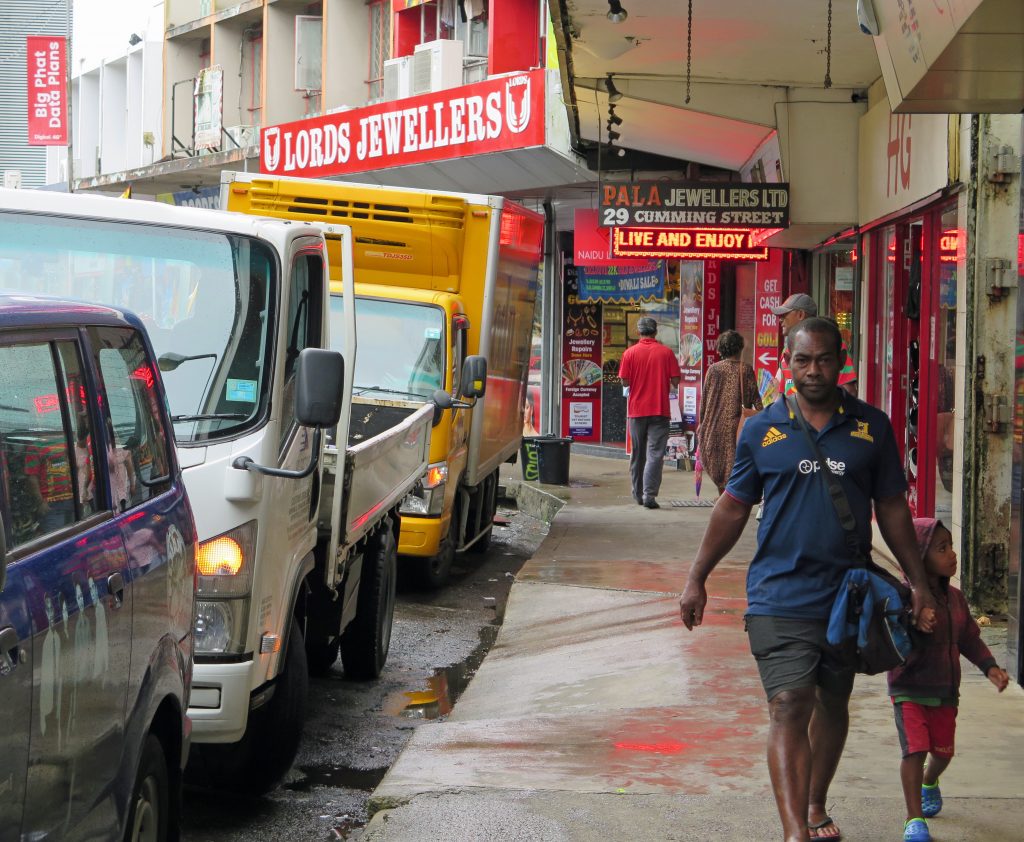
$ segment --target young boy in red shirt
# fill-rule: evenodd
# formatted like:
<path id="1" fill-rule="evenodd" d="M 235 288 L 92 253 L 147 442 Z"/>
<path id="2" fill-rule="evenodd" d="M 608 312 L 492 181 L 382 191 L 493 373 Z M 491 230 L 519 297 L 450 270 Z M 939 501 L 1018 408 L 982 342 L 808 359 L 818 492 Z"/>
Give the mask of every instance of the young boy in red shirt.
<path id="1" fill-rule="evenodd" d="M 932 634 L 918 636 L 914 650 L 905 665 L 888 673 L 888 685 L 903 754 L 901 777 L 908 816 L 904 828 L 904 842 L 931 842 L 931 837 L 926 820 L 938 814 L 943 806 L 938 778 L 949 765 L 954 753 L 955 722 L 958 710 L 961 654 L 977 666 L 1002 693 L 1010 679 L 981 639 L 978 625 L 971 615 L 963 593 L 949 583 L 957 568 L 957 557 L 952 545 L 951 532 L 935 518 L 914 518 L 914 524 L 930 585 L 937 606 L 935 627 Z"/>

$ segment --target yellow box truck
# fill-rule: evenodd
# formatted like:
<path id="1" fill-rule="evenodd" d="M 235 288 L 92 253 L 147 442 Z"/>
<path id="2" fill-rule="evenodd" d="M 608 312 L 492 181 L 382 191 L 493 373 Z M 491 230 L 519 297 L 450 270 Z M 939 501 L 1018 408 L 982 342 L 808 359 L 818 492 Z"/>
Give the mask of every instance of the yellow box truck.
<path id="1" fill-rule="evenodd" d="M 487 361 L 486 392 L 472 407 L 441 413 L 431 436 L 429 469 L 401 506 L 400 561 L 424 586 L 437 587 L 446 582 L 456 553 L 484 550 L 489 543 L 496 503 L 499 464 L 514 458 L 520 446 L 537 285 L 543 255 L 544 217 L 502 197 L 365 185 L 310 179 L 272 177 L 243 173 L 223 173 L 221 207 L 231 211 L 318 223 L 347 225 L 352 229 L 357 331 L 355 391 L 376 399 L 366 412 L 385 412 L 386 397 L 430 399 L 438 388 L 459 396 L 463 362 L 468 355 L 481 354 Z M 344 303 L 340 293 L 341 263 L 337 244 L 328 236 L 328 261 L 332 278 L 331 341 L 340 341 Z"/>

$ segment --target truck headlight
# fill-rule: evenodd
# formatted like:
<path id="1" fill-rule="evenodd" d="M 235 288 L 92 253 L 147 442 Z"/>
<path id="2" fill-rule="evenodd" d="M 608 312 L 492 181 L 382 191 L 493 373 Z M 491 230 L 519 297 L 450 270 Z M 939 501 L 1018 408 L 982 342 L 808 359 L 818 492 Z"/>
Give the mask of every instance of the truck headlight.
<path id="1" fill-rule="evenodd" d="M 257 533 L 257 521 L 253 521 L 201 542 L 196 553 L 197 592 L 195 630 L 195 650 L 197 654 L 240 654 L 244 652 Z"/>
<path id="2" fill-rule="evenodd" d="M 448 468 L 446 463 L 440 462 L 429 465 L 427 470 L 410 493 L 405 497 L 400 508 L 400 514 L 407 515 L 432 516 L 439 516 L 443 509 L 446 482 L 448 477 Z"/>
<path id="3" fill-rule="evenodd" d="M 195 641 L 195 650 L 197 654 L 241 654 L 245 647 L 245 635 L 249 602 L 248 597 L 223 600 L 201 600 L 196 602 Z"/>

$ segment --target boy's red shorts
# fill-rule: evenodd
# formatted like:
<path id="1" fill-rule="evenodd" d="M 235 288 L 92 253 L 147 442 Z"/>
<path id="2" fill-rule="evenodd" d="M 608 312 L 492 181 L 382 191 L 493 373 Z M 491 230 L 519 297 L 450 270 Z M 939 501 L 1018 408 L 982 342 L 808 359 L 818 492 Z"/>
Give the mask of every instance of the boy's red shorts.
<path id="1" fill-rule="evenodd" d="M 954 706 L 928 706 L 908 701 L 894 703 L 895 720 L 904 757 L 921 752 L 930 752 L 939 757 L 952 758 L 954 753 L 955 724 L 958 708 Z"/>

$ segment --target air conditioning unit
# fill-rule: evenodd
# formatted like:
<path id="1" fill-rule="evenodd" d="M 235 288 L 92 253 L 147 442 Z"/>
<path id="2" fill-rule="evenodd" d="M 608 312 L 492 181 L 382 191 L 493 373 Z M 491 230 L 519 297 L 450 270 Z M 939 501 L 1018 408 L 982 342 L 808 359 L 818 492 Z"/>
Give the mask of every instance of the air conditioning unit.
<path id="1" fill-rule="evenodd" d="M 457 87 L 463 84 L 462 62 L 463 56 L 463 42 L 443 39 L 424 43 L 417 45 L 413 56 L 412 93 L 415 95 Z"/>
<path id="2" fill-rule="evenodd" d="M 258 146 L 259 142 L 259 127 L 248 125 L 238 125 L 225 128 L 226 133 L 239 147 L 244 148 L 252 146 Z M 222 151 L 229 151 L 235 148 L 229 140 L 225 140 L 222 145 Z"/>
<path id="3" fill-rule="evenodd" d="M 383 70 L 383 101 L 391 101 L 406 98 L 412 95 L 412 80 L 413 60 L 411 56 L 405 56 L 397 58 L 385 60 Z"/>

